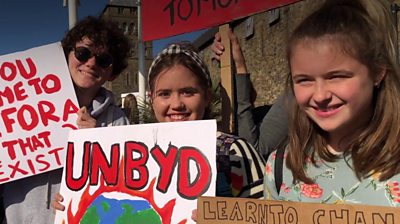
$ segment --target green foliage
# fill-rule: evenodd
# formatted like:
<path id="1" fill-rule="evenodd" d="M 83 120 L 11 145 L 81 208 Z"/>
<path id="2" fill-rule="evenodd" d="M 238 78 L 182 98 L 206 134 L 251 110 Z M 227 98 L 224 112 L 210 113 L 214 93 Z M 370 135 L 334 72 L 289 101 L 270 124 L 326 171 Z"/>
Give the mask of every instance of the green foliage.
<path id="1" fill-rule="evenodd" d="M 144 101 L 146 102 L 139 101 L 138 103 L 139 115 L 139 119 L 140 123 L 157 123 L 157 121 L 154 115 L 154 112 L 153 112 L 151 103 L 148 101 Z"/>
<path id="2" fill-rule="evenodd" d="M 210 105 L 210 111 L 211 109 L 210 117 L 217 120 L 217 122 L 221 121 L 222 119 L 221 113 L 222 109 L 221 93 L 221 83 L 213 80 L 213 96 L 212 101 Z"/>

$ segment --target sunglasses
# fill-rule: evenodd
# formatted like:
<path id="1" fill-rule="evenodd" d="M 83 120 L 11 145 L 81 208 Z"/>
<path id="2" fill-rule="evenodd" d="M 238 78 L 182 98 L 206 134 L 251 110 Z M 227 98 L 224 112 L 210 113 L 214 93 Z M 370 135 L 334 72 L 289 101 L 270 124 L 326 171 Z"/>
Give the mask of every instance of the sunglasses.
<path id="1" fill-rule="evenodd" d="M 77 60 L 78 60 L 83 63 L 87 62 L 88 60 L 94 56 L 96 60 L 96 65 L 100 67 L 105 69 L 110 67 L 111 66 L 113 62 L 113 58 L 112 57 L 109 53 L 95 54 L 88 48 L 86 47 L 75 47 L 74 50 L 74 54 Z"/>

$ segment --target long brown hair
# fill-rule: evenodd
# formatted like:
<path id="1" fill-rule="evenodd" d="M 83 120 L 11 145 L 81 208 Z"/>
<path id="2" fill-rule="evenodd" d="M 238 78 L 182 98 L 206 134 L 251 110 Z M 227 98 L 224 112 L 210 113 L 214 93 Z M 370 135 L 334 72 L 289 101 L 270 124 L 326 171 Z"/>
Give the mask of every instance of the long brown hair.
<path id="1" fill-rule="evenodd" d="M 385 75 L 379 86 L 374 89 L 373 103 L 373 112 L 368 125 L 341 140 L 346 141 L 344 156 L 352 158 L 352 167 L 359 180 L 377 173 L 381 181 L 388 179 L 400 172 L 400 146 L 398 142 L 400 138 L 400 81 L 394 46 L 394 29 L 387 6 L 381 0 L 328 0 L 321 8 L 310 15 L 295 29 L 289 41 L 287 54 L 289 59 L 295 46 L 300 43 L 312 44 L 317 41 L 329 41 L 345 53 L 353 57 L 366 66 L 373 77 L 385 71 Z M 286 164 L 293 174 L 294 181 L 312 182 L 305 172 L 305 164 L 309 157 L 315 166 L 317 158 L 332 162 L 339 158 L 328 151 L 325 132 L 300 109 L 295 101 L 291 106 L 291 116 L 289 116 L 289 148 Z M 293 83 L 290 73 L 287 80 L 289 91 L 293 91 Z"/>

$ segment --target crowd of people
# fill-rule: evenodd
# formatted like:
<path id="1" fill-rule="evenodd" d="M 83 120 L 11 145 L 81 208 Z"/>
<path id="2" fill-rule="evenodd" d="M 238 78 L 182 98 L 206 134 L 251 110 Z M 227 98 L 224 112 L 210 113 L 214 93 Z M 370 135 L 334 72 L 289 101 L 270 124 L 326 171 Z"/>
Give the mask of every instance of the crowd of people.
<path id="1" fill-rule="evenodd" d="M 238 40 L 233 31 L 227 31 L 231 43 L 222 43 L 220 33 L 216 34 L 211 48 L 215 59 L 219 60 L 225 49 L 225 44 L 231 44 L 232 56 L 235 66 L 238 125 L 238 136 L 217 132 L 217 173 L 216 196 L 253 198 L 303 202 L 332 203 L 355 203 L 369 205 L 400 206 L 400 195 L 391 190 L 400 183 L 400 147 L 397 142 L 400 137 L 400 79 L 396 51 L 396 33 L 387 2 L 383 0 L 327 0 L 323 5 L 303 20 L 291 34 L 287 44 L 287 60 L 290 71 L 286 80 L 286 89 L 269 110 L 261 121 L 255 121 L 252 112 L 253 102 L 252 97 L 253 91 L 250 75 Z M 114 104 L 112 93 L 101 86 L 106 82 L 114 80 L 125 67 L 130 45 L 116 25 L 101 19 L 89 17 L 81 21 L 67 33 L 62 42 L 79 104 L 77 127 L 82 128 L 102 127 L 138 123 L 136 111 L 128 116 Z M 210 119 L 211 104 L 213 97 L 211 76 L 207 66 L 192 44 L 184 42 L 169 45 L 154 58 L 148 73 L 148 82 L 152 111 L 157 122 L 189 121 Z M 61 179 L 61 169 L 1 185 L 5 223 L 53 223 L 54 215 L 50 203 L 54 209 L 64 210 L 63 198 L 58 192 Z"/>

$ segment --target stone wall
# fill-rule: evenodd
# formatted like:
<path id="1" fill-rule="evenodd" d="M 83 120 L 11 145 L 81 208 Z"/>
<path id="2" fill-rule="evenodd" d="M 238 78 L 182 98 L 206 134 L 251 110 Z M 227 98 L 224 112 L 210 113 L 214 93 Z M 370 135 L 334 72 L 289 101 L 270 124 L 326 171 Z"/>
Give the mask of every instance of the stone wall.
<path id="1" fill-rule="evenodd" d="M 132 46 L 131 45 L 130 55 L 128 59 L 128 67 L 121 72 L 116 79 L 110 82 L 105 82 L 104 87 L 108 89 L 114 93 L 115 100 L 117 105 L 119 105 L 122 103 L 121 94 L 133 92 L 138 92 L 138 48 L 137 17 L 137 6 L 127 6 L 107 5 L 103 11 L 102 16 L 104 18 L 112 21 L 116 23 L 121 30 L 123 30 L 126 36 L 129 40 Z M 151 64 L 152 60 L 152 41 L 148 42 L 145 42 L 144 46 L 145 50 L 145 73 Z M 128 25 L 132 25 L 133 26 L 125 27 Z"/>
<path id="2" fill-rule="evenodd" d="M 252 81 L 258 94 L 255 104 L 257 106 L 267 104 L 272 104 L 285 87 L 286 77 L 289 72 L 285 56 L 287 38 L 300 21 L 306 17 L 310 13 L 319 7 L 325 1 L 321 0 L 305 0 L 283 7 L 279 9 L 280 15 L 279 20 L 271 24 L 268 21 L 268 12 L 264 12 L 252 16 L 254 20 L 254 33 L 250 38 L 245 38 L 246 26 L 245 20 L 237 22 L 237 24 L 234 28 L 234 32 L 238 37 L 243 50 Z M 219 70 L 218 63 L 211 60 L 211 52 L 209 47 L 213 41 L 208 41 L 205 49 L 202 53 L 206 61 L 210 65 L 210 70 L 216 80 L 218 80 Z M 394 1 L 399 2 L 400 0 Z"/>

